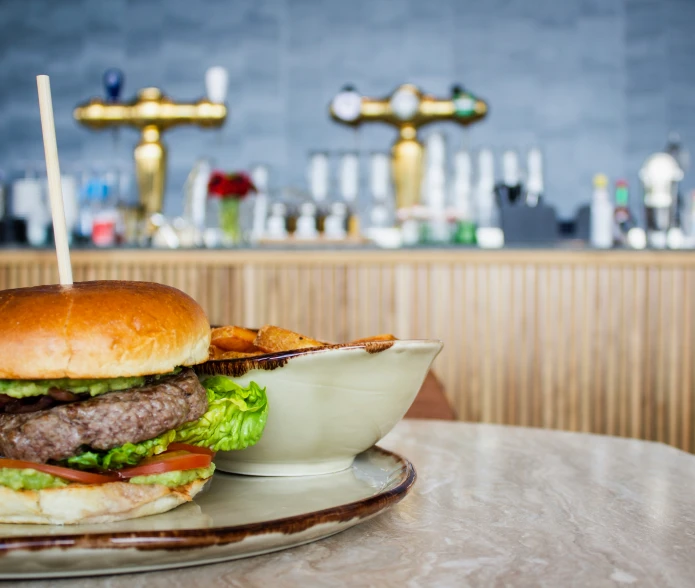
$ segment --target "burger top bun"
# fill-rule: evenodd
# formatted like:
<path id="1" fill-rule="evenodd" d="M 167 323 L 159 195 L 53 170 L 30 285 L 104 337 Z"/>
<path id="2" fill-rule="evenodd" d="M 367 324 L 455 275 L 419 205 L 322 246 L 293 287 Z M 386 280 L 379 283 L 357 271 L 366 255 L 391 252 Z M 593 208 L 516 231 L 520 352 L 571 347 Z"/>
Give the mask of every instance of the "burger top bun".
<path id="1" fill-rule="evenodd" d="M 0 291 L 0 379 L 44 379 L 51 378 L 94 379 L 138 376 L 167 373 L 179 366 L 193 365 L 207 360 L 210 338 L 210 327 L 204 311 L 192 298 L 177 289 L 156 283 L 120 281 L 94 281 L 65 286 L 53 285 Z"/>

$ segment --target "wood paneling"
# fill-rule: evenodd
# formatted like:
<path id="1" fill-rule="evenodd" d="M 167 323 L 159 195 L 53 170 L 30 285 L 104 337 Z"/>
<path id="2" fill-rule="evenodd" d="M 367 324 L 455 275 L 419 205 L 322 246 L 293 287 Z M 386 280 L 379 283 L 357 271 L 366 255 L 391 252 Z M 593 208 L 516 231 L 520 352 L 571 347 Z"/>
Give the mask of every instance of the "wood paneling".
<path id="1" fill-rule="evenodd" d="M 439 338 L 446 345 L 434 368 L 459 419 L 585 431 L 658 440 L 691 451 L 695 448 L 693 421 L 693 299 L 695 295 L 695 254 L 680 252 L 490 251 L 455 250 L 374 252 L 370 251 L 238 251 L 197 252 L 117 251 L 78 251 L 73 253 L 74 279 L 126 279 L 159 281 L 185 290 L 205 307 L 212 323 L 257 326 L 270 321 L 321 339 L 338 341 L 389 331 L 402 338 Z M 0 253 L 0 289 L 57 282 L 57 270 L 52 252 L 4 251 Z"/>

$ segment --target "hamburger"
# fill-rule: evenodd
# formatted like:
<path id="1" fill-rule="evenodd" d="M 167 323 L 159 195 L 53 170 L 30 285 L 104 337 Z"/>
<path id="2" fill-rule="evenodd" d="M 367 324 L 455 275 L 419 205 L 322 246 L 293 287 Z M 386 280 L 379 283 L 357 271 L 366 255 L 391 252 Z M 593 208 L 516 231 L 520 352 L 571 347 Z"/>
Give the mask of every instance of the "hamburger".
<path id="1" fill-rule="evenodd" d="M 0 291 L 0 523 L 72 524 L 110 522 L 164 512 L 192 499 L 209 481 L 215 468 L 212 459 L 215 451 L 241 449 L 258 442 L 268 417 L 266 393 L 253 384 L 245 390 L 223 376 L 208 378 L 203 388 L 191 366 L 207 361 L 211 330 L 204 311 L 193 299 L 177 289 L 149 282 L 93 281 L 66 287 L 53 285 Z"/>

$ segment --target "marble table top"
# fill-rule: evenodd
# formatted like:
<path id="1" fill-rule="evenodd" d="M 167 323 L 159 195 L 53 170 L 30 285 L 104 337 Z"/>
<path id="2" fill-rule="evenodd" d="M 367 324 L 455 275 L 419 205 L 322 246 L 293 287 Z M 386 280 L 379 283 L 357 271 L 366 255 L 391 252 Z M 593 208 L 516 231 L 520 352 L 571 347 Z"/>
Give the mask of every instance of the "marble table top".
<path id="1" fill-rule="evenodd" d="M 661 444 L 582 434 L 498 426 L 428 421 L 403 421 L 380 445 L 405 455 L 415 464 L 419 478 L 410 496 L 387 513 L 333 537 L 302 547 L 244 560 L 187 569 L 100 578 L 50 581 L 50 585 L 83 588 L 94 586 L 166 588 L 205 586 L 273 587 L 284 586 L 352 586 L 445 587 L 488 586 L 695 587 L 695 456 Z M 13 582 L 13 586 L 38 586 L 49 582 Z"/>

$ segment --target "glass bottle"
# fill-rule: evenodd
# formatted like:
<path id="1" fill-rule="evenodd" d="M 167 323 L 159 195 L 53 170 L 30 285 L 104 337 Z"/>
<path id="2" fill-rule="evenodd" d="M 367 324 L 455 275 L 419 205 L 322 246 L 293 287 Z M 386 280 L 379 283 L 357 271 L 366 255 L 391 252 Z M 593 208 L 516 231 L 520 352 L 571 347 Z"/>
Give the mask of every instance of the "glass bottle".
<path id="1" fill-rule="evenodd" d="M 504 234 L 500 225 L 500 216 L 495 194 L 494 159 L 491 149 L 482 149 L 478 157 L 478 179 L 476 187 L 476 200 L 477 218 L 476 241 L 481 248 L 501 248 L 504 244 Z"/>
<path id="2" fill-rule="evenodd" d="M 465 245 L 474 245 L 476 241 L 476 225 L 474 215 L 472 181 L 472 163 L 470 153 L 465 150 L 461 150 L 454 156 L 454 179 L 452 187 L 453 197 L 453 208 L 450 215 L 454 221 L 455 225 L 453 239 L 455 243 Z"/>

